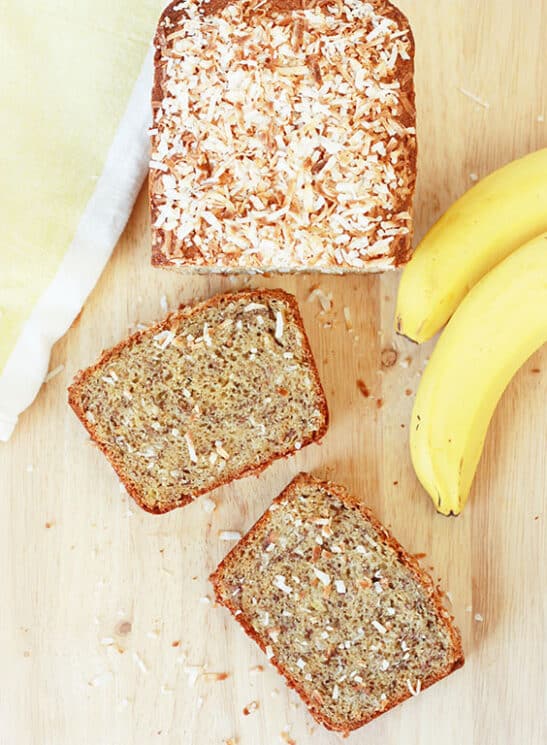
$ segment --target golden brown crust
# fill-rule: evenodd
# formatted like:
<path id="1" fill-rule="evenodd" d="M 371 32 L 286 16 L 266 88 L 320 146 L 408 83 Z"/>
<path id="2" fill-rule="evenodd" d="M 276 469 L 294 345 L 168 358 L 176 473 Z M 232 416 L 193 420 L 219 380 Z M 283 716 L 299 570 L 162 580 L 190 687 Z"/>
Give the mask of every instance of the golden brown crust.
<path id="1" fill-rule="evenodd" d="M 349 508 L 358 509 L 380 535 L 383 541 L 395 551 L 403 564 L 410 569 L 433 603 L 440 621 L 448 631 L 452 644 L 454 663 L 441 674 L 433 675 L 421 681 L 421 690 L 424 690 L 464 665 L 464 656 L 460 634 L 443 603 L 443 595 L 430 576 L 419 564 L 416 558 L 407 552 L 369 509 L 365 507 L 341 485 L 328 481 L 322 481 L 306 473 L 300 473 L 271 504 L 275 504 L 285 500 L 299 483 L 308 483 L 324 487 Z M 267 510 L 237 545 L 224 559 L 210 577 L 215 593 L 217 602 L 227 608 L 251 639 L 266 653 L 266 642 L 257 633 L 231 600 L 224 597 L 221 591 L 224 571 L 232 566 L 235 558 L 234 549 L 252 543 L 254 531 L 263 527 L 271 517 L 271 511 Z M 288 687 L 294 689 L 302 699 L 315 719 L 327 729 L 348 734 L 352 731 L 358 729 L 389 710 L 412 697 L 411 691 L 388 702 L 381 712 L 368 716 L 357 722 L 339 722 L 329 718 L 295 681 L 287 670 L 273 657 L 270 661 L 287 682 Z"/>
<path id="2" fill-rule="evenodd" d="M 404 127 L 416 127 L 416 115 L 414 75 L 415 41 L 410 24 L 406 15 L 388 0 L 368 0 L 385 16 L 393 20 L 401 27 L 407 28 L 411 49 L 410 58 L 406 60 L 399 56 L 395 67 L 396 76 L 400 83 L 401 99 L 405 101 L 404 110 L 401 120 Z M 413 252 L 413 235 L 412 228 L 408 234 L 395 237 L 391 245 L 389 254 L 382 257 L 370 257 L 370 263 L 376 258 L 382 259 L 380 265 L 376 269 L 372 264 L 361 269 L 353 267 L 306 269 L 306 273 L 330 273 L 335 274 L 380 272 L 389 269 L 401 267 L 409 261 Z M 155 70 L 152 94 L 152 107 L 154 119 L 164 97 L 164 82 L 165 70 L 161 63 L 162 51 L 166 42 L 163 23 L 168 17 L 175 25 L 186 16 L 183 9 L 174 10 L 180 4 L 179 0 L 174 0 L 164 10 L 159 20 L 154 42 L 155 49 L 154 66 Z M 235 274 L 248 273 L 250 269 L 234 267 L 206 266 L 201 267 L 192 263 L 182 266 L 168 256 L 161 248 L 167 237 L 161 229 L 157 229 L 157 233 L 164 238 L 161 243 L 152 240 L 151 266 L 166 268 L 185 274 Z M 413 212 L 413 205 L 417 172 L 418 145 L 416 136 L 406 142 L 409 163 L 408 174 L 408 187 L 409 195 L 401 200 L 395 212 Z M 306 6 L 307 0 L 270 0 L 271 11 L 298 10 Z M 209 15 L 221 10 L 235 0 L 213 0 L 202 6 L 203 15 Z M 151 225 L 155 224 L 157 217 L 157 208 L 152 197 L 153 175 L 149 180 L 149 201 L 151 212 Z M 286 273 L 275 267 L 264 267 L 259 270 L 255 269 L 254 273 L 282 274 Z"/>
<path id="3" fill-rule="evenodd" d="M 244 290 L 243 291 L 218 295 L 195 305 L 179 309 L 145 331 L 138 331 L 112 348 L 103 352 L 100 358 L 94 365 L 77 373 L 72 384 L 68 390 L 68 403 L 89 433 L 91 439 L 105 455 L 129 494 L 140 507 L 153 514 L 163 514 L 177 508 L 185 506 L 200 496 L 233 481 L 249 476 L 257 476 L 276 460 L 289 457 L 297 452 L 293 446 L 257 465 L 241 469 L 235 476 L 221 477 L 211 486 L 198 490 L 191 495 L 183 494 L 177 502 L 152 508 L 143 501 L 138 485 L 126 473 L 122 462 L 108 446 L 100 442 L 94 426 L 86 419 L 85 414 L 79 403 L 81 387 L 89 376 L 106 364 L 124 348 L 130 347 L 152 331 L 156 334 L 169 327 L 172 317 L 182 313 L 188 317 L 206 307 L 217 307 L 225 300 L 247 297 L 250 302 L 255 302 L 265 295 L 271 298 L 280 300 L 288 304 L 293 312 L 295 322 L 303 336 L 303 350 L 315 384 L 318 397 L 318 408 L 322 415 L 323 423 L 317 433 L 302 440 L 302 447 L 320 441 L 326 433 L 329 425 L 329 413 L 326 398 L 302 319 L 296 297 L 280 289 Z"/>

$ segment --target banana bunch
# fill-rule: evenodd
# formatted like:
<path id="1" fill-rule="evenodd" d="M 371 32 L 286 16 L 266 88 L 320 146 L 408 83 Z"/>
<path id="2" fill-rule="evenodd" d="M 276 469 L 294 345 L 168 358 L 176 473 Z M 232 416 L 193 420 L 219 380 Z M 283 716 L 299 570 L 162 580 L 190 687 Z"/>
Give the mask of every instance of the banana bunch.
<path id="1" fill-rule="evenodd" d="M 547 231 L 547 201 L 547 149 L 533 154 L 491 175 L 454 205 L 425 238 L 403 274 L 398 302 L 396 329 L 418 340 L 429 338 L 450 319 L 432 355 L 419 387 L 412 416 L 410 443 L 412 461 L 419 479 L 441 514 L 459 514 L 465 505 L 482 451 L 489 424 L 499 399 L 513 376 L 529 357 L 547 341 Z M 513 203 L 527 210 L 528 222 L 515 213 Z M 457 240 L 462 240 L 462 250 L 456 260 Z M 526 207 L 521 198 L 524 191 L 530 198 Z M 537 236 L 523 245 L 531 232 Z"/>
<path id="2" fill-rule="evenodd" d="M 396 316 L 396 327 L 398 332 L 420 343 L 430 339 L 445 325 L 467 293 L 486 273 L 527 241 L 547 230 L 547 147 L 519 159 L 492 173 L 468 191 L 446 212 L 421 241 L 403 273 L 399 289 Z"/>

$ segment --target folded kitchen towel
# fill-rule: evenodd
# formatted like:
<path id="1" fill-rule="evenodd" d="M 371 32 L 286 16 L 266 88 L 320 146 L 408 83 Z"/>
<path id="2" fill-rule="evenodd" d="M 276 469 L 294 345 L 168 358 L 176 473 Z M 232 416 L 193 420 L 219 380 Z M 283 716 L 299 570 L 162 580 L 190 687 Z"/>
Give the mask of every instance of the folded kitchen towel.
<path id="1" fill-rule="evenodd" d="M 149 146 L 147 134 L 153 69 L 151 41 L 164 0 L 0 0 L 0 207 L 2 232 L 0 238 L 0 440 L 8 440 L 22 411 L 32 403 L 47 373 L 51 346 L 69 328 L 98 279 L 127 220 L 147 170 Z"/>

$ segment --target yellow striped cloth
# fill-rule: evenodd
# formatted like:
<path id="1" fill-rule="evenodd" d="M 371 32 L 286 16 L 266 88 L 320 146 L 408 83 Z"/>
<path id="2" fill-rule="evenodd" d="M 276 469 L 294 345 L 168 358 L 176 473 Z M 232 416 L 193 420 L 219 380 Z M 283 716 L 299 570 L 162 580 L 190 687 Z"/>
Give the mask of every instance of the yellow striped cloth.
<path id="1" fill-rule="evenodd" d="M 9 439 L 20 413 L 33 401 L 47 372 L 51 345 L 68 329 L 100 275 L 123 228 L 147 170 L 149 107 L 152 73 L 151 40 L 165 0 L 0 0 L 0 202 L 2 233 L 0 239 L 0 440 Z"/>

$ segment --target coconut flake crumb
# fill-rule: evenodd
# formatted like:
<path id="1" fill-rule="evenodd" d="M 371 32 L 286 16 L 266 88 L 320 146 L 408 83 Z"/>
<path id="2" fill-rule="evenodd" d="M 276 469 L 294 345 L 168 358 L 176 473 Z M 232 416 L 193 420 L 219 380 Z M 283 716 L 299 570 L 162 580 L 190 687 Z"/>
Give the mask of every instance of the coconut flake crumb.
<path id="1" fill-rule="evenodd" d="M 329 575 L 322 571 L 314 567 L 313 570 L 315 574 L 315 575 L 324 586 L 329 586 L 331 583 L 331 579 Z"/>
<path id="2" fill-rule="evenodd" d="M 490 109 L 490 104 L 486 101 L 474 93 L 462 87 L 458 87 L 458 90 L 465 96 L 471 100 L 475 103 L 486 109 Z"/>
<path id="3" fill-rule="evenodd" d="M 376 620 L 372 620 L 372 624 L 377 631 L 382 634 L 385 634 L 387 630 L 386 627 Z"/>
<path id="4" fill-rule="evenodd" d="M 275 316 L 276 320 L 275 333 L 275 337 L 277 341 L 282 341 L 284 329 L 284 322 L 283 315 L 280 311 L 276 311 Z"/>
<path id="5" fill-rule="evenodd" d="M 267 645 L 265 650 L 268 660 L 270 660 L 274 657 L 274 653 L 273 648 L 269 645 Z"/>
<path id="6" fill-rule="evenodd" d="M 190 666 L 185 666 L 184 669 L 185 674 L 186 672 L 188 685 L 190 688 L 194 687 L 197 681 L 203 672 L 205 666 L 201 665 L 192 665 Z"/>
<path id="7" fill-rule="evenodd" d="M 335 585 L 336 591 L 340 594 L 345 594 L 346 592 L 346 586 L 343 580 L 335 580 Z"/>
<path id="8" fill-rule="evenodd" d="M 478 622 L 482 622 L 484 621 L 484 617 L 480 613 L 476 613 L 474 616 L 474 620 Z"/>
<path id="9" fill-rule="evenodd" d="M 421 680 L 419 679 L 417 680 L 416 687 L 414 688 L 409 678 L 408 680 L 406 681 L 408 689 L 412 696 L 418 696 L 421 690 Z"/>
<path id="10" fill-rule="evenodd" d="M 191 435 L 187 432 L 184 436 L 188 451 L 190 459 L 194 464 L 198 462 L 197 456 Z"/>
<path id="11" fill-rule="evenodd" d="M 238 531 L 224 530 L 219 532 L 219 537 L 221 541 L 239 541 L 243 535 Z"/>
<path id="12" fill-rule="evenodd" d="M 206 513 L 212 513 L 216 508 L 216 504 L 212 499 L 208 498 L 203 498 L 201 502 L 203 508 Z"/>
<path id="13" fill-rule="evenodd" d="M 47 383 L 50 381 L 62 372 L 65 368 L 64 364 L 61 364 L 56 367 L 47 373 L 44 382 Z"/>
<path id="14" fill-rule="evenodd" d="M 353 330 L 353 326 L 350 308 L 346 305 L 343 310 L 344 317 L 346 328 L 348 332 Z"/>
<path id="15" fill-rule="evenodd" d="M 138 653 L 134 651 L 133 654 L 133 658 L 137 666 L 143 674 L 147 674 L 149 671 L 147 666 L 142 658 Z"/>
<path id="16" fill-rule="evenodd" d="M 99 687 L 103 686 L 109 682 L 113 679 L 113 673 L 110 671 L 106 671 L 95 676 L 89 681 L 88 685 L 92 687 Z"/>
<path id="17" fill-rule="evenodd" d="M 277 575 L 274 580 L 273 585 L 289 596 L 292 592 L 292 588 L 287 584 L 285 580 L 285 576 Z"/>
<path id="18" fill-rule="evenodd" d="M 310 293 L 307 299 L 309 303 L 315 299 L 318 300 L 322 310 L 325 314 L 331 310 L 333 302 L 333 296 L 331 292 L 327 294 L 319 287 L 315 287 Z"/>

